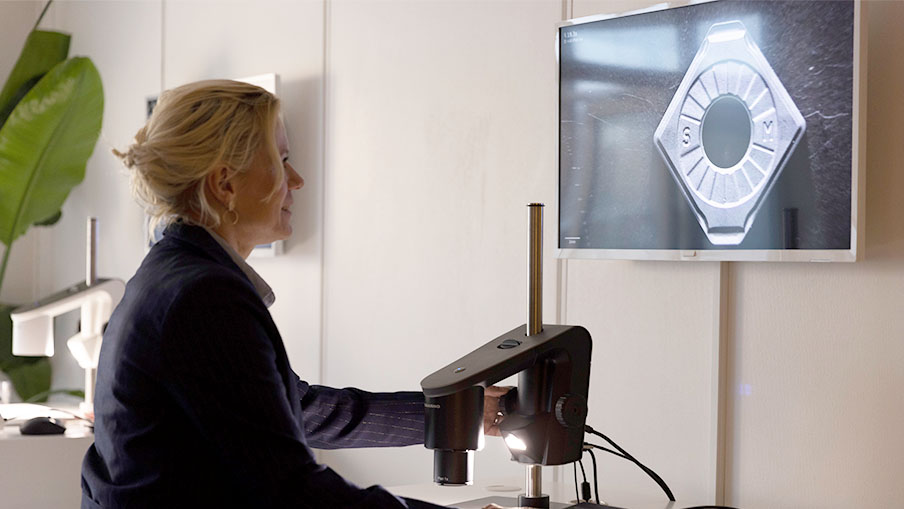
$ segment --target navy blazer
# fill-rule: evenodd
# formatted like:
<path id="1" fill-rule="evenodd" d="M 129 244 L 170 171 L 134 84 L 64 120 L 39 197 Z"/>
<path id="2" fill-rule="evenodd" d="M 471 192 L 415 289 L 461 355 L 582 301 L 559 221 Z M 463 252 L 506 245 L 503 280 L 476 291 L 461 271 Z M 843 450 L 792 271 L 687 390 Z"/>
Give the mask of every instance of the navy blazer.
<path id="1" fill-rule="evenodd" d="M 434 504 L 397 498 L 378 486 L 363 489 L 347 481 L 327 467 L 316 462 L 311 448 L 400 446 L 424 443 L 422 392 L 370 393 L 355 389 L 336 389 L 305 384 L 292 370 L 279 332 L 256 289 L 220 245 L 202 228 L 175 222 L 167 228 L 164 238 L 153 247 L 126 288 L 124 298 L 114 312 L 104 336 L 98 371 L 95 404 L 95 441 L 86 454 L 82 469 L 82 507 L 217 508 L 248 507 L 351 508 L 436 508 Z"/>

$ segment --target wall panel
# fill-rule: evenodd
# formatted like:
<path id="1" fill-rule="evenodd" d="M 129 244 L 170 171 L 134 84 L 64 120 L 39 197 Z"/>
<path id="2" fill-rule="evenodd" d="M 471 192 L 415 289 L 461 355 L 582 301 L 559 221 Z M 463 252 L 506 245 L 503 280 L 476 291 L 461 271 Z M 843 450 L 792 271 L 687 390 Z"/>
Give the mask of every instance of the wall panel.
<path id="1" fill-rule="evenodd" d="M 713 305 L 719 268 L 716 262 L 699 263 L 582 260 L 568 262 L 567 322 L 586 326 L 594 339 L 588 423 L 608 436 L 657 473 L 667 482 L 678 499 L 701 501 L 712 496 L 712 463 L 715 453 L 710 446 L 714 419 L 712 366 L 714 313 L 720 312 Z M 601 490 L 611 489 L 656 493 L 659 489 L 649 477 L 630 462 L 603 454 L 601 465 Z M 587 441 L 603 442 L 588 435 Z"/>
<path id="2" fill-rule="evenodd" d="M 421 378 L 527 319 L 527 202 L 547 202 L 547 254 L 553 245 L 556 154 L 554 25 L 561 17 L 560 1 L 495 2 L 417 1 L 378 2 L 331 1 L 325 226 L 325 382 L 336 386 L 353 385 L 385 390 L 418 390 Z M 432 453 L 418 446 L 402 451 L 330 451 L 323 457 L 340 471 L 363 483 L 405 484 L 431 481 Z M 477 476 L 523 475 L 523 468 L 510 462 L 500 440 L 493 440 L 490 450 L 477 454 Z M 547 259 L 545 280 L 546 322 L 555 319 L 555 261 Z"/>

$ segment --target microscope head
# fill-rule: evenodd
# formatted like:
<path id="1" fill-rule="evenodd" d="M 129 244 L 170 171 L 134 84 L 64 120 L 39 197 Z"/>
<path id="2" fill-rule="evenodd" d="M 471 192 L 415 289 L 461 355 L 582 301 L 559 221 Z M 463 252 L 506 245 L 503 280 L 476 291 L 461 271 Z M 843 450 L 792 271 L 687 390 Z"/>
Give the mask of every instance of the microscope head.
<path id="1" fill-rule="evenodd" d="M 441 485 L 471 485 L 473 481 L 473 473 L 474 451 L 482 449 L 484 438 L 483 432 L 484 386 L 471 386 L 464 390 L 443 396 L 425 398 L 425 448 L 434 449 L 434 481 Z"/>
<path id="2" fill-rule="evenodd" d="M 583 444 L 583 428 L 586 417 L 590 366 L 591 338 L 586 329 L 578 326 L 545 325 L 540 333 L 526 337 L 524 326 L 517 327 L 425 378 L 421 383 L 425 396 L 425 446 L 434 450 L 434 480 L 439 484 L 468 484 L 472 483 L 473 453 L 482 443 L 483 399 L 484 387 L 518 373 L 518 388 L 506 395 L 502 409 L 505 416 L 499 427 L 514 461 L 525 464 L 558 465 L 580 460 Z"/>

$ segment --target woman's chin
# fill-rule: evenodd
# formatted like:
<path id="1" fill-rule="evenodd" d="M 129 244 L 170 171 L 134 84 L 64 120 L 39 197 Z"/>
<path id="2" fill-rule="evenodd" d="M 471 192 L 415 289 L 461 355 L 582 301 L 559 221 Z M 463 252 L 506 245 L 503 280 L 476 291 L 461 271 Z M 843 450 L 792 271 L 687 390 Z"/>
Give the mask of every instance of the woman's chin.
<path id="1" fill-rule="evenodd" d="M 278 230 L 273 232 L 272 235 L 268 235 L 266 238 L 260 237 L 253 244 L 257 246 L 272 244 L 274 242 L 288 239 L 291 235 L 292 231 L 291 227 L 286 228 L 282 228 Z"/>
<path id="2" fill-rule="evenodd" d="M 291 224 L 286 224 L 280 228 L 277 240 L 286 240 L 292 235 L 293 231 Z"/>

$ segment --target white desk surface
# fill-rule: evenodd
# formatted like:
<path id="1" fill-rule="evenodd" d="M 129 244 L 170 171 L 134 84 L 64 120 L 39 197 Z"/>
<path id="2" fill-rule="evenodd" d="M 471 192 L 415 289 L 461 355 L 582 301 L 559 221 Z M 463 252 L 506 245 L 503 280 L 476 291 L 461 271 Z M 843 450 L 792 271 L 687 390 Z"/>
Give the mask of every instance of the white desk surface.
<path id="1" fill-rule="evenodd" d="M 93 440 L 93 434 L 85 422 L 77 419 L 78 411 L 77 407 L 56 406 L 52 408 L 44 405 L 20 403 L 0 404 L 0 415 L 7 420 L 4 424 L 0 424 L 0 440 L 27 440 L 60 438 L 60 435 L 40 435 L 24 436 L 19 433 L 19 425 L 34 417 L 44 416 L 58 419 L 62 421 L 66 427 L 66 431 L 62 438 L 76 438 Z"/>
<path id="2" fill-rule="evenodd" d="M 62 435 L 36 435 L 24 436 L 19 433 L 19 426 L 7 423 L 0 431 L 0 507 L 22 509 L 54 509 L 79 507 L 81 498 L 80 477 L 81 463 L 86 451 L 93 442 L 93 434 L 77 420 L 68 420 L 66 433 Z M 16 421 L 29 418 L 32 414 L 23 412 L 16 414 Z M 6 415 L 14 416 L 13 408 L 6 406 Z M 17 408 L 17 410 L 39 411 L 35 409 Z M 46 407 L 43 415 L 49 415 Z"/>
<path id="3" fill-rule="evenodd" d="M 386 488 L 394 495 L 422 500 L 437 504 L 454 506 L 462 502 L 489 497 L 504 497 L 516 499 L 519 494 L 524 493 L 524 479 L 505 479 L 507 480 L 484 481 L 476 480 L 473 486 L 441 486 L 431 483 L 398 486 Z M 665 495 L 656 485 L 652 484 L 650 490 L 642 493 L 609 491 L 600 493 L 601 502 L 614 506 L 631 509 L 677 509 L 710 504 L 713 503 L 700 500 L 680 500 L 676 502 L 669 502 Z M 575 504 L 574 481 L 554 482 L 543 477 L 543 493 L 549 495 L 552 502 Z"/>
<path id="4" fill-rule="evenodd" d="M 78 420 L 68 420 L 65 435 L 48 435 L 22 436 L 17 426 L 7 424 L 0 432 L 0 456 L 3 472 L 0 476 L 0 493 L 4 494 L 4 506 L 41 509 L 46 508 L 77 507 L 80 501 L 80 465 L 85 452 L 93 441 L 93 434 Z M 474 485 L 457 487 L 439 486 L 430 482 L 389 487 L 389 491 L 395 495 L 428 501 L 437 504 L 455 506 L 463 502 L 489 497 L 504 497 L 514 499 L 524 491 L 524 478 L 518 479 L 478 479 Z M 608 491 L 599 493 L 603 502 L 613 506 L 634 509 L 678 509 L 712 503 L 700 500 L 681 500 L 671 504 L 657 486 L 651 484 L 650 489 L 641 493 Z M 550 495 L 552 502 L 573 504 L 575 496 L 574 485 L 570 478 L 562 482 L 552 482 L 550 469 L 544 469 L 543 492 Z M 17 420 L 27 419 L 40 409 L 17 408 L 14 413 L 11 405 L 6 407 L 6 415 L 16 414 Z"/>

